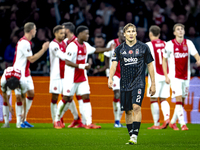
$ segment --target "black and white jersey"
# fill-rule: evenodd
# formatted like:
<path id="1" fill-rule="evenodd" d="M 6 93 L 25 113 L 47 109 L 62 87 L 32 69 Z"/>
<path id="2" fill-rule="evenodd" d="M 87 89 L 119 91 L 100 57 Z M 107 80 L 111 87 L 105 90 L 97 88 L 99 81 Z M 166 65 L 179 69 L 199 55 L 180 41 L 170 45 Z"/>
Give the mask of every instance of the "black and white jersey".
<path id="1" fill-rule="evenodd" d="M 120 89 L 122 91 L 130 91 L 134 89 L 143 88 L 145 88 L 145 74 L 146 64 L 148 64 L 154 60 L 152 56 L 149 48 L 146 44 L 139 41 L 137 41 L 136 44 L 131 47 L 128 46 L 125 42 L 119 45 L 115 50 L 112 57 L 112 61 L 120 61 L 121 72 Z"/>

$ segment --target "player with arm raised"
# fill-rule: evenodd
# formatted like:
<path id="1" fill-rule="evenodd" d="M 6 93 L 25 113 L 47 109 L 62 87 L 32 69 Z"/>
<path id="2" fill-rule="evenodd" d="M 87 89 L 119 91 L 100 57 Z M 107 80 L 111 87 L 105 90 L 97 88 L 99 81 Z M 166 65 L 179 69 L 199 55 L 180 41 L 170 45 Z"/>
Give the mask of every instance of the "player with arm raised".
<path id="1" fill-rule="evenodd" d="M 23 77 L 25 77 L 26 82 L 27 86 L 27 91 L 26 106 L 26 110 L 25 115 L 26 113 L 24 124 L 28 127 L 34 127 L 26 121 L 26 117 L 30 108 L 31 107 L 34 96 L 34 87 L 32 78 L 30 74 L 30 68 L 29 70 L 30 63 L 33 63 L 41 57 L 48 48 L 49 46 L 49 42 L 45 42 L 42 46 L 42 48 L 40 51 L 33 55 L 32 52 L 31 48 L 32 42 L 31 43 L 32 38 L 34 38 L 36 34 L 36 26 L 34 23 L 30 22 L 29 22 L 24 25 L 24 35 L 18 42 L 16 46 L 16 49 L 13 63 L 13 67 L 16 68 L 20 69 Z M 16 97 L 21 96 L 21 92 L 20 92 L 17 90 L 15 90 Z"/>

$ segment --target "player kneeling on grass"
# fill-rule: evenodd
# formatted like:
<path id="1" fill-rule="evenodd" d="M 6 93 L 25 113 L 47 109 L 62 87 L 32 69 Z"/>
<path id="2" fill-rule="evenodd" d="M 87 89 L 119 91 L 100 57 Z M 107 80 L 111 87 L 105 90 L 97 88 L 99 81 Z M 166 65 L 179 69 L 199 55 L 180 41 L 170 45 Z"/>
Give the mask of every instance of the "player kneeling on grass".
<path id="1" fill-rule="evenodd" d="M 12 114 L 13 116 L 14 112 L 13 109 L 9 102 L 9 98 L 12 90 L 18 89 L 16 90 L 21 90 L 21 95 L 17 95 L 16 98 L 16 114 L 17 122 L 16 127 L 19 128 L 26 128 L 26 127 L 23 122 L 24 122 L 24 117 L 27 115 L 23 114 L 22 116 L 22 101 L 24 104 L 23 103 L 24 109 L 24 113 L 26 112 L 25 95 L 25 94 L 27 91 L 26 85 L 22 79 L 20 70 L 12 67 L 7 67 L 9 68 L 5 69 L 3 75 L 1 79 L 1 89 L 3 93 L 3 113 L 5 124 L 3 124 L 2 128 L 9 128 L 9 110 Z"/>

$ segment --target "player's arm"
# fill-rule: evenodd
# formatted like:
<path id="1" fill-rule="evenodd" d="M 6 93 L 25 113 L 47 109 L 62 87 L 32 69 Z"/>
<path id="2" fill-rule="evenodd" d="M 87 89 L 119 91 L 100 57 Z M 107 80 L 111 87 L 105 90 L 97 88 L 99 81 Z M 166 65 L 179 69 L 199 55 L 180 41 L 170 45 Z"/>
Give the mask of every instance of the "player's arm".
<path id="1" fill-rule="evenodd" d="M 200 66 L 200 57 L 198 53 L 197 52 L 194 56 L 194 57 L 196 60 L 196 65 L 199 66 Z"/>
<path id="2" fill-rule="evenodd" d="M 93 53 L 100 53 L 112 50 L 113 48 L 114 50 L 115 45 L 114 44 L 110 44 L 112 45 L 108 48 L 96 48 L 95 52 Z"/>
<path id="3" fill-rule="evenodd" d="M 165 74 L 165 82 L 168 84 L 170 84 L 170 80 L 167 73 L 167 58 L 163 57 L 162 65 L 164 76 Z"/>
<path id="4" fill-rule="evenodd" d="M 155 84 L 155 76 L 154 71 L 153 62 L 151 62 L 147 64 L 148 71 L 150 76 L 151 81 L 151 85 L 149 93 L 150 93 L 152 97 L 154 95 L 156 91 Z"/>
<path id="5" fill-rule="evenodd" d="M 116 66 L 117 68 L 118 62 L 116 61 L 112 61 L 111 67 L 109 72 L 111 73 L 109 73 L 108 86 L 110 88 L 112 88 L 113 81 L 113 77 L 116 71 Z"/>
<path id="6" fill-rule="evenodd" d="M 38 52 L 32 56 L 27 57 L 28 60 L 32 63 L 33 63 L 39 59 L 47 50 L 49 46 L 49 42 L 46 42 L 42 45 L 42 49 Z"/>
<path id="7" fill-rule="evenodd" d="M 12 107 L 9 102 L 8 95 L 7 96 L 6 92 L 2 92 L 3 97 L 4 101 L 8 104 L 9 108 L 9 112 L 10 111 L 12 115 L 14 115 L 14 111 Z"/>

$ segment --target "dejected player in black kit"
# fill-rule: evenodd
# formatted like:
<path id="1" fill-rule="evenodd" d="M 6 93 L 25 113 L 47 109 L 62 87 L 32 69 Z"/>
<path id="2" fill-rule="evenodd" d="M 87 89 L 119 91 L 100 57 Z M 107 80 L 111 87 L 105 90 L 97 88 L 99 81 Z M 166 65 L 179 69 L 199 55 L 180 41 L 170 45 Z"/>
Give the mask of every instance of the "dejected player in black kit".
<path id="1" fill-rule="evenodd" d="M 137 144 L 137 138 L 141 122 L 141 106 L 145 91 L 145 70 L 147 65 L 151 80 L 150 95 L 155 95 L 155 83 L 154 70 L 152 62 L 154 60 L 152 56 L 149 48 L 146 44 L 141 42 L 136 39 L 137 34 L 135 25 L 128 23 L 123 30 L 126 40 L 116 48 L 113 54 L 112 59 L 112 63 L 109 76 L 108 83 L 109 88 L 112 88 L 112 83 L 113 83 L 112 79 L 117 67 L 118 61 L 120 61 L 121 73 L 120 86 L 120 90 L 121 98 L 120 96 L 121 106 L 121 110 L 124 110 L 126 113 L 126 123 L 130 138 L 129 142 L 126 144 Z M 134 112 L 134 117 L 133 115 Z"/>

